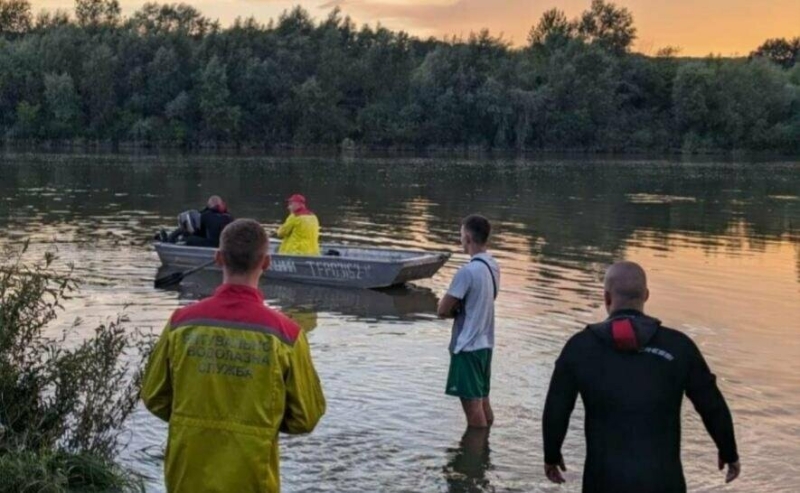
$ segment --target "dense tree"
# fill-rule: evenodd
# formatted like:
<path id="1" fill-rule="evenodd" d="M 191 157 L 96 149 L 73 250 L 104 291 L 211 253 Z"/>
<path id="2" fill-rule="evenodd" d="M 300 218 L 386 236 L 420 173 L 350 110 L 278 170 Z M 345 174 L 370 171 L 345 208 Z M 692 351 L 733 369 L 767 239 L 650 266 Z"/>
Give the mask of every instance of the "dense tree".
<path id="1" fill-rule="evenodd" d="M 73 20 L 66 12 L 42 13 L 33 21 L 26 0 L 0 0 L 0 135 L 8 141 L 82 141 L 177 146 L 334 146 L 352 142 L 358 145 L 423 149 L 430 146 L 514 149 L 574 149 L 600 151 L 755 149 L 800 152 L 800 64 L 796 64 L 798 40 L 769 40 L 748 59 L 677 59 L 675 49 L 662 50 L 653 58 L 630 51 L 637 34 L 630 11 L 603 0 L 594 0 L 585 12 L 572 20 L 556 8 L 546 12 L 531 30 L 528 47 L 516 48 L 486 31 L 448 40 L 421 39 L 380 27 L 358 27 L 337 9 L 317 23 L 303 8 L 293 8 L 265 26 L 254 19 L 239 19 L 226 29 L 188 4 L 148 4 L 124 19 L 117 0 L 77 0 Z"/>
<path id="2" fill-rule="evenodd" d="M 580 19 L 576 21 L 578 33 L 592 43 L 597 43 L 610 50 L 620 53 L 628 51 L 636 37 L 636 31 L 632 15 L 628 9 L 618 7 L 614 4 L 600 0 L 593 0 L 590 9 L 583 13 Z"/>
<path id="3" fill-rule="evenodd" d="M 27 139 L 36 138 L 39 134 L 41 122 L 40 121 L 40 106 L 31 104 L 26 101 L 22 101 L 17 105 L 16 112 L 16 123 L 9 133 L 11 137 L 21 139 Z"/>
<path id="4" fill-rule="evenodd" d="M 206 18 L 195 8 L 186 4 L 176 4 L 162 5 L 155 3 L 147 3 L 133 15 L 129 22 L 131 26 L 141 34 L 155 35 L 160 34 L 175 33 L 193 37 L 201 37 L 219 28 L 217 23 Z"/>
<path id="5" fill-rule="evenodd" d="M 688 136 L 697 136 L 707 133 L 707 127 L 711 124 L 711 117 L 713 110 L 713 101 L 709 99 L 712 94 L 714 82 L 714 76 L 713 69 L 701 62 L 694 62 L 680 66 L 675 79 L 672 98 L 674 114 L 677 126 L 682 133 Z"/>
<path id="6" fill-rule="evenodd" d="M 71 138 L 77 134 L 80 117 L 80 100 L 72 77 L 68 74 L 46 74 L 44 78 L 44 95 L 49 111 L 49 133 L 56 138 Z"/>
<path id="7" fill-rule="evenodd" d="M 57 10 L 53 12 L 41 11 L 37 16 L 33 27 L 38 31 L 41 32 L 69 25 L 70 21 L 69 13 L 63 10 Z"/>
<path id="8" fill-rule="evenodd" d="M 29 0 L 0 0 L 0 34 L 12 33 L 17 34 L 27 32 L 32 27 L 31 6 Z"/>
<path id="9" fill-rule="evenodd" d="M 115 88 L 115 78 L 116 60 L 110 47 L 105 44 L 98 44 L 92 48 L 83 65 L 83 75 L 81 85 L 81 98 L 84 104 L 84 112 L 87 117 L 87 132 L 90 137 L 98 139 L 113 138 L 112 128 L 116 118 L 117 106 Z"/>
<path id="10" fill-rule="evenodd" d="M 231 106 L 229 101 L 230 93 L 228 86 L 228 81 L 225 64 L 215 55 L 208 63 L 200 75 L 199 86 L 199 107 L 204 124 L 204 137 L 213 142 L 234 140 L 238 139 L 241 112 L 239 107 Z"/>
<path id="11" fill-rule="evenodd" d="M 97 27 L 101 25 L 114 25 L 120 20 L 121 10 L 118 0 L 76 0 L 75 14 L 79 25 L 83 27 Z"/>
<path id="12" fill-rule="evenodd" d="M 786 68 L 790 68 L 800 61 L 800 37 L 789 40 L 781 38 L 772 39 L 768 40 L 755 51 L 751 53 L 751 57 L 761 57 L 766 58 Z"/>
<path id="13" fill-rule="evenodd" d="M 558 52 L 551 60 L 546 70 L 546 83 L 542 88 L 545 112 L 539 120 L 539 138 L 544 147 L 581 148 L 597 149 L 609 143 L 608 139 L 615 129 L 614 119 L 618 114 L 618 67 L 613 57 L 598 47 L 584 45 L 578 42 L 572 42 L 566 50 Z"/>
<path id="14" fill-rule="evenodd" d="M 563 11 L 556 9 L 552 9 L 545 12 L 542 16 L 539 22 L 531 31 L 529 35 L 529 42 L 531 46 L 549 46 L 558 47 L 563 46 L 566 42 L 575 37 L 576 31 L 576 27 L 575 23 L 569 21 Z"/>

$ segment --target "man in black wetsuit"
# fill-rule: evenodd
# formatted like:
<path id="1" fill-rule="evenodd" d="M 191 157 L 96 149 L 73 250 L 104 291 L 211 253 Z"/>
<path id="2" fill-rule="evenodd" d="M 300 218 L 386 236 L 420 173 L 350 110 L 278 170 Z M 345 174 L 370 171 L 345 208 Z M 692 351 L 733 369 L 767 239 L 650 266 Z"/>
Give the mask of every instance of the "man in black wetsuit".
<path id="1" fill-rule="evenodd" d="M 561 451 L 571 414 L 579 393 L 584 404 L 587 453 L 583 481 L 583 493 L 685 493 L 686 487 L 680 457 L 681 422 L 680 413 L 684 392 L 692 402 L 717 446 L 719 468 L 728 467 L 726 483 L 738 478 L 740 467 L 731 414 L 713 375 L 694 342 L 683 333 L 662 326 L 660 321 L 644 314 L 644 306 L 649 296 L 644 269 L 632 262 L 620 262 L 610 267 L 605 278 L 605 305 L 610 316 L 606 321 L 589 326 L 568 341 L 556 363 L 545 406 L 543 424 L 546 475 L 553 483 L 563 483 L 565 467 Z"/>

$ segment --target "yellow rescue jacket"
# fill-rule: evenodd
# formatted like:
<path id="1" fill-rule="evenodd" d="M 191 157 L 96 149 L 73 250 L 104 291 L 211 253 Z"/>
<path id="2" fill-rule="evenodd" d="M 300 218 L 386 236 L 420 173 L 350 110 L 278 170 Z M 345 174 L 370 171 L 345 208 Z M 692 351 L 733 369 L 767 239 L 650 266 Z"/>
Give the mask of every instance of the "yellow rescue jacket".
<path id="1" fill-rule="evenodd" d="M 277 236 L 283 240 L 277 253 L 289 255 L 320 255 L 319 236 L 320 227 L 318 219 L 316 215 L 307 210 L 297 214 L 290 214 L 286 219 L 284 223 L 277 231 Z"/>
<path id="2" fill-rule="evenodd" d="M 251 287 L 225 284 L 211 297 L 176 311 L 165 328 L 150 359 L 144 378 L 141 396 L 146 406 L 153 414 L 170 423 L 165 462 L 165 476 L 168 493 L 271 493 L 280 492 L 278 433 L 300 434 L 312 431 L 325 411 L 326 405 L 319 379 L 313 365 L 305 333 L 286 316 L 265 306 L 260 292 Z"/>

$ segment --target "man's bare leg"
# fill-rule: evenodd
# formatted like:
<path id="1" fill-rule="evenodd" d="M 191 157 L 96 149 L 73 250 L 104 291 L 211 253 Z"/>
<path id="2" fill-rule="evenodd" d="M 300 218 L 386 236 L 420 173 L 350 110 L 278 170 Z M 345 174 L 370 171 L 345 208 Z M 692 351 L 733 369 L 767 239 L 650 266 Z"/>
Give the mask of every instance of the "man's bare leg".
<path id="1" fill-rule="evenodd" d="M 487 422 L 487 418 L 484 409 L 484 399 L 463 399 L 462 397 L 461 401 L 466 417 L 468 426 L 476 428 L 486 428 L 490 425 Z"/>
<path id="2" fill-rule="evenodd" d="M 482 399 L 482 405 L 484 413 L 485 418 L 487 423 L 487 426 L 491 427 L 494 421 L 494 416 L 493 411 L 491 407 L 489 398 L 488 396 Z"/>

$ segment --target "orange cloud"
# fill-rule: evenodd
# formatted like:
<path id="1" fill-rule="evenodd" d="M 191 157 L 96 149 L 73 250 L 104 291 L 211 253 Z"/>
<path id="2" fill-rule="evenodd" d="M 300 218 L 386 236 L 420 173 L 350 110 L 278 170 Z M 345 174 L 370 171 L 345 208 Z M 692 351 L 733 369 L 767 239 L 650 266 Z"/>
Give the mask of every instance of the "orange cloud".
<path id="1" fill-rule="evenodd" d="M 800 0 L 766 0 L 759 2 L 748 0 L 673 0 L 669 2 L 658 0 L 628 0 L 614 2 L 631 10 L 638 30 L 639 40 L 636 45 L 639 51 L 650 52 L 667 45 L 681 47 L 683 54 L 701 56 L 711 53 L 730 54 L 746 54 L 768 38 L 800 36 Z M 424 35 L 464 35 L 487 27 L 495 34 L 502 33 L 517 45 L 525 43 L 530 29 L 537 22 L 544 11 L 554 7 L 564 10 L 570 18 L 576 16 L 590 5 L 590 0 L 442 0 L 407 2 L 384 0 L 336 0 L 326 3 L 331 7 L 337 5 L 358 19 L 372 22 L 379 21 L 385 25 Z"/>
<path id="2" fill-rule="evenodd" d="M 525 44 L 530 27 L 537 22 L 542 12 L 547 9 L 548 3 L 542 0 L 504 0 L 500 1 L 482 0 L 450 0 L 407 2 L 401 2 L 382 0 L 334 0 L 321 5 L 328 8 L 339 7 L 356 18 L 372 21 L 379 21 L 388 27 L 397 27 L 422 35 L 447 36 L 451 35 L 464 36 L 488 27 L 494 34 L 503 34 L 505 39 L 517 44 Z M 584 5 L 585 1 L 570 0 L 559 2 L 562 8 Z"/>
<path id="3" fill-rule="evenodd" d="M 253 16 L 265 22 L 295 5 L 301 5 L 320 18 L 336 6 L 359 23 L 381 24 L 392 29 L 401 29 L 420 36 L 462 36 L 488 28 L 495 35 L 502 33 L 505 39 L 519 45 L 526 43 L 528 32 L 545 10 L 554 7 L 564 10 L 569 17 L 574 17 L 590 5 L 591 0 L 192 0 L 192 4 L 209 17 L 218 18 L 225 24 L 239 17 Z M 769 38 L 800 36 L 800 0 L 669 0 L 616 0 L 616 4 L 627 7 L 633 14 L 639 37 L 635 48 L 646 53 L 668 45 L 682 47 L 682 54 L 701 56 L 709 53 L 730 54 L 746 54 Z M 33 8 L 61 8 L 73 10 L 73 0 L 33 0 Z M 129 13 L 141 7 L 145 0 L 121 0 L 124 12 Z"/>

